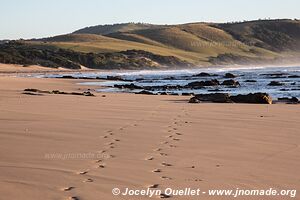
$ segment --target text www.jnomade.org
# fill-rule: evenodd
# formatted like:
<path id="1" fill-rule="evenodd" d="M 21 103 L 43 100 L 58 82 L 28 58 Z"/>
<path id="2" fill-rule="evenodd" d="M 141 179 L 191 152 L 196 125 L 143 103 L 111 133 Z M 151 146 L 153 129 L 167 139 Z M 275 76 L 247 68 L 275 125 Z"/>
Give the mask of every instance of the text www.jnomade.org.
<path id="1" fill-rule="evenodd" d="M 148 197 L 161 196 L 170 196 L 168 197 L 177 196 L 205 196 L 203 195 L 212 196 L 230 196 L 236 198 L 246 196 L 284 196 L 292 198 L 296 197 L 297 190 L 278 190 L 271 188 L 263 190 L 258 190 L 238 189 L 240 188 L 232 189 L 213 189 L 205 191 L 203 191 L 200 189 L 195 189 L 189 188 L 179 189 L 167 188 L 163 190 L 157 189 L 134 189 L 126 188 L 122 190 L 118 188 L 114 188 L 113 190 L 112 188 L 112 194 L 116 196 L 144 196 Z"/>

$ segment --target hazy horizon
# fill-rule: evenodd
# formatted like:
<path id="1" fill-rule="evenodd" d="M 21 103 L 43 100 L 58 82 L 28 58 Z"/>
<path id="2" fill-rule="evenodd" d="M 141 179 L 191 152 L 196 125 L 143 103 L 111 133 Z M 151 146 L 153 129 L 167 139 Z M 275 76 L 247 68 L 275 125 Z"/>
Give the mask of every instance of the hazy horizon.
<path id="1" fill-rule="evenodd" d="M 250 2 L 245 0 L 229 0 L 224 4 L 217 0 L 206 1 L 196 0 L 186 0 L 183 2 L 177 2 L 169 0 L 162 1 L 154 0 L 150 2 L 141 3 L 137 0 L 129 0 L 125 1 L 117 0 L 105 1 L 90 0 L 85 2 L 77 0 L 67 0 L 61 1 L 55 0 L 46 2 L 35 0 L 20 1 L 15 0 L 12 0 L 1 3 L 2 10 L 0 14 L 0 22 L 1 26 L 0 39 L 18 39 L 22 38 L 26 39 L 48 37 L 63 34 L 70 33 L 81 28 L 99 25 L 134 22 L 135 23 L 166 24 L 177 24 L 197 22 L 210 22 L 219 23 L 237 21 L 247 21 L 261 19 L 300 19 L 300 14 L 297 9 L 300 7 L 300 2 L 296 0 L 288 0 L 284 2 L 277 0 L 266 0 L 264 1 L 254 0 Z"/>

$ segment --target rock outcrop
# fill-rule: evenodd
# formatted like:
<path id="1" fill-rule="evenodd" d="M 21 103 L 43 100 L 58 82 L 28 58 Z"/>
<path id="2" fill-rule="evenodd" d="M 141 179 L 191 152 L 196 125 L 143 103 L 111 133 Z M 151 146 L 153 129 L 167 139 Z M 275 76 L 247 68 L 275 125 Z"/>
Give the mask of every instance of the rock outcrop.
<path id="1" fill-rule="evenodd" d="M 218 103 L 240 103 L 259 104 L 272 104 L 272 99 L 269 94 L 263 93 L 256 93 L 252 94 L 252 93 L 246 95 L 242 95 L 230 96 L 229 94 L 225 93 L 215 93 L 213 94 L 200 94 L 196 95 L 190 99 L 189 103 L 211 102 Z"/>

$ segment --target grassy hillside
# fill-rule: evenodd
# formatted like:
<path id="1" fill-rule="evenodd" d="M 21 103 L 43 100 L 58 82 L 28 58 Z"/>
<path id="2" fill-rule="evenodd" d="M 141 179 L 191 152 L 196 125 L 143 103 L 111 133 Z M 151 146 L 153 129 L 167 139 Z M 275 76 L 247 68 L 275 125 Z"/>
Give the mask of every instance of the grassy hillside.
<path id="1" fill-rule="evenodd" d="M 256 21 L 237 23 L 218 24 L 210 23 L 195 23 L 176 25 L 167 25 L 135 24 L 131 23 L 89 27 L 76 31 L 72 34 L 65 35 L 33 41 L 27 41 L 27 42 L 40 48 L 43 46 L 49 48 L 61 48 L 86 53 L 92 52 L 97 53 L 110 53 L 134 49 L 147 51 L 156 54 L 166 56 L 173 56 L 197 65 L 230 64 L 245 62 L 245 64 L 258 61 L 261 62 L 267 61 L 268 62 L 277 61 L 286 57 L 295 56 L 299 56 L 300 48 L 300 22 L 297 20 L 260 20 Z"/>
<path id="2" fill-rule="evenodd" d="M 230 24 L 219 24 L 214 26 L 222 29 L 232 35 L 236 39 L 244 43 L 251 45 L 278 52 L 285 51 L 300 51 L 300 21 L 296 20 L 264 20 L 262 21 L 256 21 L 240 23 Z"/>
<path id="3" fill-rule="evenodd" d="M 127 32 L 137 30 L 145 29 L 149 29 L 159 27 L 159 25 L 146 24 L 140 23 L 126 23 L 122 24 L 105 25 L 101 25 L 88 27 L 75 31 L 74 34 L 91 34 L 106 35 L 111 33 L 120 32 Z"/>

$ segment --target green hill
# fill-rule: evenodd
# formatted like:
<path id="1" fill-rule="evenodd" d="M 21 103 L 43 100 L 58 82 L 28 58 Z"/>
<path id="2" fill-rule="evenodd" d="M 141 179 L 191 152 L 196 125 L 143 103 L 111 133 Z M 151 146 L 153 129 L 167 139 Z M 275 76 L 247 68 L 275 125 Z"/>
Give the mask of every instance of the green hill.
<path id="1" fill-rule="evenodd" d="M 124 23 L 122 24 L 104 25 L 93 26 L 84 28 L 73 32 L 75 34 L 93 34 L 104 35 L 117 32 L 125 32 L 144 29 L 149 29 L 159 27 L 159 25 L 146 24 L 140 23 Z"/>
<path id="2" fill-rule="evenodd" d="M 221 29 L 222 29 L 232 35 L 236 39 L 242 42 L 247 44 L 252 45 L 273 51 L 279 52 L 284 51 L 300 51 L 300 20 L 286 20 L 266 20 L 247 22 L 242 23 L 226 24 L 218 24 L 214 26 Z"/>
<path id="3" fill-rule="evenodd" d="M 26 41 L 26 44 L 35 48 L 50 49 L 62 49 L 69 50 L 81 53 L 116 53 L 129 50 L 144 51 L 157 55 L 175 57 L 185 62 L 200 66 L 235 64 L 274 64 L 288 62 L 298 62 L 300 53 L 300 20 L 295 20 L 284 19 L 280 20 L 259 20 L 246 22 L 217 24 L 215 23 L 194 23 L 174 25 L 157 25 L 137 23 L 132 23 L 109 25 L 102 25 L 84 28 L 69 34 L 35 40 Z"/>

